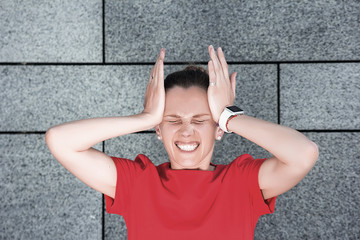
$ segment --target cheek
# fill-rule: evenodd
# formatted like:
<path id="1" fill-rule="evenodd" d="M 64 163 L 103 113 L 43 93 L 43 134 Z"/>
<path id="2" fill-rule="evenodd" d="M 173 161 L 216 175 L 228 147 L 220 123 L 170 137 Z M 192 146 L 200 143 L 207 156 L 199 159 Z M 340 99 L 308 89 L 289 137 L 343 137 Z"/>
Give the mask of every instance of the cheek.
<path id="1" fill-rule="evenodd" d="M 199 134 L 200 134 L 203 139 L 203 141 L 210 141 L 214 140 L 216 132 L 216 125 L 208 124 L 210 125 L 202 125 L 197 127 L 196 129 Z"/>
<path id="2" fill-rule="evenodd" d="M 161 136 L 164 142 L 164 144 L 169 141 L 171 141 L 171 140 L 176 133 L 177 132 L 177 128 L 174 126 L 169 125 L 165 125 L 160 128 L 161 130 Z"/>

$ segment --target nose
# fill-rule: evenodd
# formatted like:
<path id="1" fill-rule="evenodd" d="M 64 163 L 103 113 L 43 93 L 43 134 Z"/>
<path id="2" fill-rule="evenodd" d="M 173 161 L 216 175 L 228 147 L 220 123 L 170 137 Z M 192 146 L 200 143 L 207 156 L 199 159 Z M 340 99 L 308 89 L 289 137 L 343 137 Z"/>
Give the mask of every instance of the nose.
<path id="1" fill-rule="evenodd" d="M 194 130 L 192 125 L 188 123 L 183 123 L 185 124 L 182 124 L 180 131 L 181 131 L 181 135 L 184 137 L 188 137 L 194 134 Z"/>

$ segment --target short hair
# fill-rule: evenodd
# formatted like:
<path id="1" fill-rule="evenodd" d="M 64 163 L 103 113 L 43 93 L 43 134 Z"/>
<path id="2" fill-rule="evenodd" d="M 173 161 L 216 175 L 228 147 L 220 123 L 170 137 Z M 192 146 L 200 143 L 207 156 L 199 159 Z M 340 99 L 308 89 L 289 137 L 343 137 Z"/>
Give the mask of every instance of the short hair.
<path id="1" fill-rule="evenodd" d="M 207 90 L 209 86 L 209 76 L 207 71 L 203 67 L 191 65 L 189 66 L 188 66 L 184 69 L 180 71 L 174 72 L 170 74 L 166 77 L 164 81 L 165 91 L 177 86 L 187 89 L 188 88 L 195 86 L 199 87 L 207 91 Z"/>

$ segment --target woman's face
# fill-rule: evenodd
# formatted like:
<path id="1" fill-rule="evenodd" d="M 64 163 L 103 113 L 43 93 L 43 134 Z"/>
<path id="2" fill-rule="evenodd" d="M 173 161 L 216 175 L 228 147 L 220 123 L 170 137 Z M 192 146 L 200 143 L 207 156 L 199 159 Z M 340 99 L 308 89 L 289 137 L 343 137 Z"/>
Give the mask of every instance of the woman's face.
<path id="1" fill-rule="evenodd" d="M 223 133 L 216 125 L 212 117 L 207 98 L 207 92 L 199 87 L 194 86 L 187 89 L 176 87 L 169 89 L 166 94 L 164 114 L 162 123 L 155 129 L 163 142 L 170 159 L 172 169 L 191 169 L 212 170 L 210 164 L 214 146 L 215 137 L 219 136 Z"/>

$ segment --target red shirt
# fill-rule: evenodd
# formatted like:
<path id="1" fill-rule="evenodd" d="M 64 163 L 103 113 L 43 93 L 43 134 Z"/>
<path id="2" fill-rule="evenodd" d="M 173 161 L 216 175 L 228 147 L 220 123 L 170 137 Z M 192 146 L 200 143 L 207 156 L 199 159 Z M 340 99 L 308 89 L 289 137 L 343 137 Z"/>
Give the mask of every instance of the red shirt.
<path id="1" fill-rule="evenodd" d="M 164 239 L 168 240 L 201 239 L 209 240 L 214 239 L 253 239 L 255 227 L 260 215 L 271 213 L 274 211 L 276 197 L 264 201 L 258 183 L 258 171 L 265 159 L 254 160 L 250 155 L 246 154 L 237 158 L 227 165 L 220 165 L 210 164 L 217 167 L 214 171 L 192 170 L 172 170 L 169 162 L 156 166 L 144 155 L 139 154 L 134 161 L 112 157 L 117 169 L 117 182 L 115 200 L 105 195 L 107 212 L 122 215 L 127 223 L 128 240 L 141 239 Z"/>

